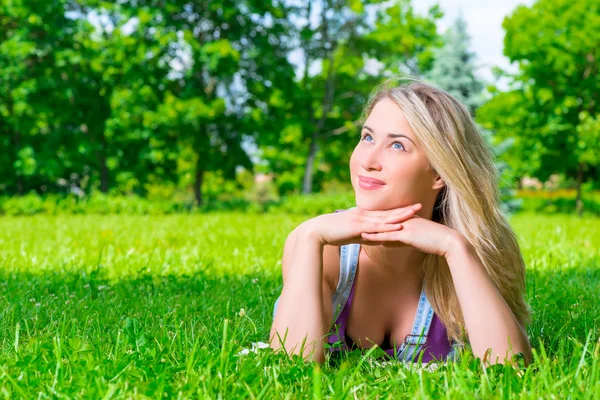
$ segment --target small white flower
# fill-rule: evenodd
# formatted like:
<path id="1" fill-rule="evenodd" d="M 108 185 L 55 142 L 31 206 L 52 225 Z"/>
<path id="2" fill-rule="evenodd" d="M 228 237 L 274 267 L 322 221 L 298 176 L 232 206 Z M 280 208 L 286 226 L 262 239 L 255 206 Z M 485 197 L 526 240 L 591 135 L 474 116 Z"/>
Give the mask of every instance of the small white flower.
<path id="1" fill-rule="evenodd" d="M 35 303 L 37 304 L 34 306 L 39 307 L 41 306 L 41 303 Z"/>
<path id="2" fill-rule="evenodd" d="M 269 343 L 260 342 L 260 341 L 251 344 L 251 349 L 245 348 L 236 354 L 236 356 L 246 355 L 250 353 L 250 352 L 257 353 L 259 349 L 264 349 L 269 347 Z"/>
<path id="3" fill-rule="evenodd" d="M 249 354 L 250 350 L 246 348 L 243 349 L 235 355 L 239 356 L 244 355 L 245 355 Z"/>
<path id="4" fill-rule="evenodd" d="M 241 317 L 245 315 L 246 315 L 244 308 L 241 308 L 238 314 Z"/>
<path id="5" fill-rule="evenodd" d="M 258 282 L 258 278 L 254 278 L 253 280 L 252 278 L 252 283 L 255 284 Z"/>

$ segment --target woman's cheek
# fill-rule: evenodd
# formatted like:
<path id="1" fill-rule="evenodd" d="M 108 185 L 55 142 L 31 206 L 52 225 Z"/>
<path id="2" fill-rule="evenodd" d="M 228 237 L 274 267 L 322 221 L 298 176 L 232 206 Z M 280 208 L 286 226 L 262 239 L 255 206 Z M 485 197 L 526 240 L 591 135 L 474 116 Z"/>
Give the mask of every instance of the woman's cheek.
<path id="1" fill-rule="evenodd" d="M 356 150 L 352 153 L 350 160 L 350 171 L 352 176 L 357 176 L 359 172 L 360 163 L 359 162 L 359 158 L 357 153 Z"/>

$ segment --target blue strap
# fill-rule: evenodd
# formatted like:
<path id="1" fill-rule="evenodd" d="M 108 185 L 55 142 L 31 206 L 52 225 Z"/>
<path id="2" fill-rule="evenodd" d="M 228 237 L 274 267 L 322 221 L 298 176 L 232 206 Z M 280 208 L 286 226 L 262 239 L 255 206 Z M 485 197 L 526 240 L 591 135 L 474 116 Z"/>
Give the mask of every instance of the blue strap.
<path id="1" fill-rule="evenodd" d="M 356 274 L 360 245 L 358 244 L 341 245 L 340 258 L 340 276 L 336 290 L 333 295 L 332 300 L 333 314 L 332 323 L 336 321 L 345 306 L 350 294 Z"/>
<path id="2" fill-rule="evenodd" d="M 406 361 L 414 361 L 415 356 L 419 354 L 419 352 L 424 345 L 427 344 L 427 338 L 433 317 L 434 312 L 425 294 L 425 282 L 423 283 L 421 294 L 411 333 L 407 335 L 404 342 L 398 350 L 398 359 Z"/>

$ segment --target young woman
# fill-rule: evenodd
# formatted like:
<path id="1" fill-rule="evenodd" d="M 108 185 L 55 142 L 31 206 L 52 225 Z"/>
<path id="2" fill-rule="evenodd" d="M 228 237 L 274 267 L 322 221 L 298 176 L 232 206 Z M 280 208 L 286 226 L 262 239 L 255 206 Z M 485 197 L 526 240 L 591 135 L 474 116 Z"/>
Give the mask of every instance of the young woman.
<path id="1" fill-rule="evenodd" d="M 324 346 L 342 343 L 341 349 L 379 347 L 398 360 L 426 362 L 447 359 L 455 355 L 455 349 L 469 342 L 474 355 L 488 364 L 509 362 L 514 354 L 522 353 L 526 363 L 531 361 L 531 349 L 525 329 L 531 315 L 523 297 L 525 289 L 525 267 L 517 240 L 499 206 L 498 179 L 491 152 L 487 147 L 467 109 L 448 93 L 421 81 L 411 81 L 396 86 L 382 85 L 371 97 L 365 112 L 366 119 L 350 161 L 351 180 L 356 196 L 356 206 L 344 211 L 321 215 L 304 222 L 291 232 L 285 242 L 282 261 L 283 290 L 275 305 L 269 345 L 275 350 L 285 347 L 286 352 L 323 363 L 326 351 L 339 351 L 341 346 Z"/>

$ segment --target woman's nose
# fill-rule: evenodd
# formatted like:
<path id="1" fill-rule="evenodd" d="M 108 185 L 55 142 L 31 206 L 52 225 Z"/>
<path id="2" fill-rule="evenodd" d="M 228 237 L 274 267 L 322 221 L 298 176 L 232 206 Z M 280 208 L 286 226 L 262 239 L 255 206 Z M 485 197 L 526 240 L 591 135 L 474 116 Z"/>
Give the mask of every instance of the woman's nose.
<path id="1" fill-rule="evenodd" d="M 382 167 L 378 153 L 375 149 L 364 152 L 361 162 L 361 166 L 366 170 L 381 170 Z"/>

